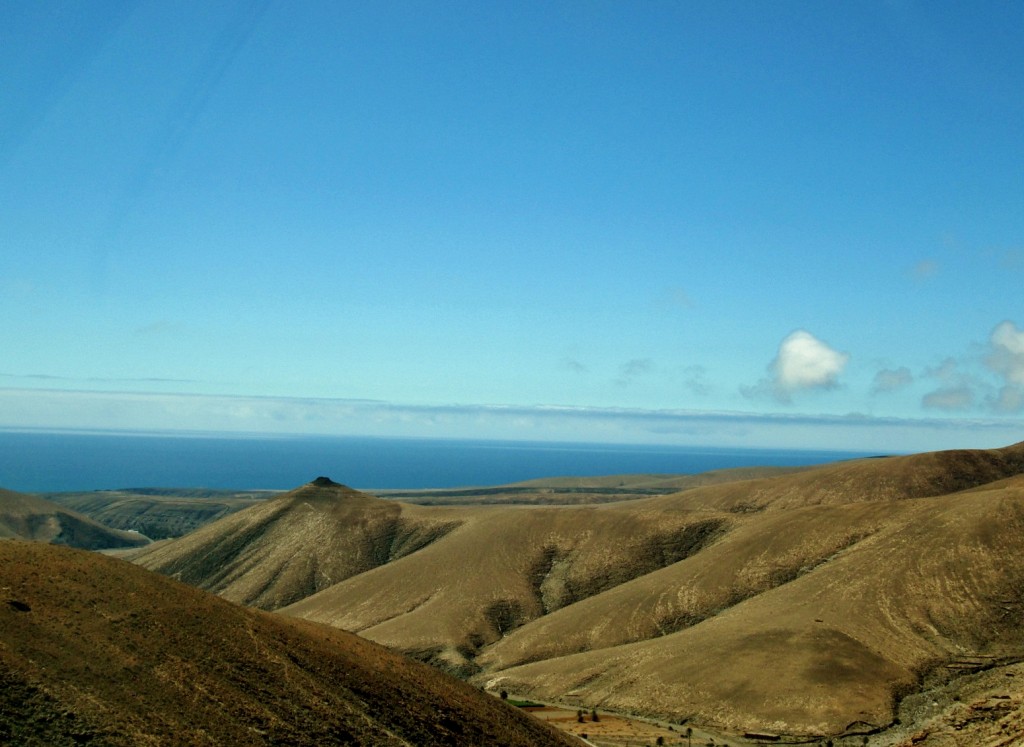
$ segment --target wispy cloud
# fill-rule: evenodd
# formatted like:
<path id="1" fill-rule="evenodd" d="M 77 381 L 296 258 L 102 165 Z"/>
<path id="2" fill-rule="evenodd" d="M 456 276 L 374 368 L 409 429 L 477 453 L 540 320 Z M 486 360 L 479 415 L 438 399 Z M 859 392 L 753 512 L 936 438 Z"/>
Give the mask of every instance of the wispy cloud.
<path id="1" fill-rule="evenodd" d="M 615 383 L 620 386 L 628 386 L 637 378 L 645 375 L 653 369 L 654 365 L 652 359 L 632 359 L 622 364 L 619 369 L 619 374 L 615 380 Z"/>
<path id="2" fill-rule="evenodd" d="M 180 323 L 167 320 L 159 320 L 136 328 L 132 331 L 135 335 L 144 337 L 178 333 L 185 331 L 185 325 Z"/>
<path id="3" fill-rule="evenodd" d="M 139 383 L 146 384 L 162 383 L 185 384 L 198 384 L 211 383 L 206 381 L 185 378 L 147 377 L 74 377 L 41 373 L 26 373 L 20 374 L 0 372 L 0 378 L 20 380 L 34 380 L 70 383 L 109 384 L 135 384 Z"/>
<path id="4" fill-rule="evenodd" d="M 963 369 L 963 364 L 955 358 L 951 357 L 945 359 L 937 366 L 925 370 L 922 377 L 938 381 L 939 386 L 922 397 L 921 406 L 930 409 L 937 409 L 947 411 L 967 411 L 973 409 L 979 401 L 979 391 L 986 385 L 976 377 Z"/>
<path id="5" fill-rule="evenodd" d="M 675 287 L 666 288 L 661 297 L 662 303 L 665 307 L 685 310 L 689 310 L 695 308 L 696 304 L 689 294 L 682 288 L 677 286 Z"/>
<path id="6" fill-rule="evenodd" d="M 966 411 L 972 409 L 975 403 L 975 394 L 971 387 L 963 385 L 942 387 L 923 396 L 922 405 L 926 408 L 950 411 Z"/>
<path id="7" fill-rule="evenodd" d="M 562 360 L 561 365 L 563 368 L 577 374 L 585 374 L 589 372 L 589 368 L 586 365 L 574 358 L 567 357 Z"/>
<path id="8" fill-rule="evenodd" d="M 397 436 L 623 443 L 667 443 L 683 445 L 749 448 L 808 448 L 900 452 L 938 448 L 995 447 L 1019 440 L 1024 421 L 1011 419 L 915 419 L 879 418 L 860 415 L 808 415 L 666 409 L 660 410 L 557 406 L 478 405 L 413 405 L 366 400 L 322 399 L 102 392 L 32 389 L 0 389 L 0 427 L 10 428 L 148 431 L 191 433 Z"/>
<path id="9" fill-rule="evenodd" d="M 935 277 L 939 272 L 940 268 L 937 261 L 929 259 L 918 261 L 911 269 L 910 274 L 913 279 L 919 281 L 924 281 Z"/>
<path id="10" fill-rule="evenodd" d="M 991 334 L 989 342 L 989 349 L 983 363 L 1000 378 L 1002 385 L 997 395 L 991 401 L 992 406 L 999 412 L 1017 412 L 1024 409 L 1024 330 L 1019 329 L 1012 321 L 1006 320 L 997 325 Z"/>
<path id="11" fill-rule="evenodd" d="M 1000 259 L 999 264 L 1002 269 L 1009 270 L 1017 272 L 1024 271 L 1024 249 L 1012 249 L 1004 251 Z"/>
<path id="12" fill-rule="evenodd" d="M 872 393 L 888 393 L 901 390 L 913 383 L 914 378 L 912 373 L 908 367 L 901 367 L 896 369 L 882 369 L 876 373 L 871 389 Z"/>
<path id="13" fill-rule="evenodd" d="M 985 345 L 975 345 L 970 352 L 959 357 L 947 357 L 937 365 L 924 370 L 919 378 L 933 380 L 936 388 L 922 396 L 922 407 L 952 412 L 989 411 L 998 414 L 1011 414 L 1024 411 L 1024 332 L 1012 320 L 1005 320 L 994 326 Z"/>
<path id="14" fill-rule="evenodd" d="M 687 366 L 684 372 L 685 377 L 684 384 L 691 393 L 699 397 L 706 396 L 711 393 L 712 389 L 706 378 L 707 372 L 706 367 L 699 365 Z"/>

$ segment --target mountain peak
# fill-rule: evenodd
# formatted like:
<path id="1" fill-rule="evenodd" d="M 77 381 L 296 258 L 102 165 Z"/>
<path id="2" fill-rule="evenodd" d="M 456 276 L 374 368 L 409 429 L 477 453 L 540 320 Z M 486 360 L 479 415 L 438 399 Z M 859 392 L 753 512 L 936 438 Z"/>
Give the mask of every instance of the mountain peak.
<path id="1" fill-rule="evenodd" d="M 311 484 L 318 487 L 343 487 L 343 486 L 335 482 L 328 477 L 324 476 L 320 476 L 313 480 Z"/>

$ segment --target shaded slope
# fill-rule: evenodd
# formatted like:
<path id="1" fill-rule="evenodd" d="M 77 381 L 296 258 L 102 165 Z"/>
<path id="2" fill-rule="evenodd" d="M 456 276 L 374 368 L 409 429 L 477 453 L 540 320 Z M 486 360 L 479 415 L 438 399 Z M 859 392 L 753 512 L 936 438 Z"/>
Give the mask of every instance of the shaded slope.
<path id="1" fill-rule="evenodd" d="M 465 509 L 461 526 L 445 538 L 411 556 L 348 579 L 282 610 L 287 614 L 336 625 L 465 675 L 475 670 L 473 659 L 479 649 L 502 638 L 519 626 L 688 557 L 715 541 L 726 528 L 726 518 L 686 512 L 635 510 L 630 503 L 598 507 L 486 508 Z"/>
<path id="2" fill-rule="evenodd" d="M 188 745 L 329 744 L 399 745 L 448 744 L 554 745 L 571 743 L 542 724 L 475 689 L 341 631 L 248 610 L 113 558 L 47 545 L 14 541 L 0 545 L 0 742 L 22 744 Z"/>
<path id="3" fill-rule="evenodd" d="M 422 510 L 391 501 L 381 500 L 323 478 L 207 525 L 184 537 L 151 546 L 132 556 L 134 563 L 217 593 L 229 600 L 266 609 L 274 609 L 307 596 L 340 581 L 409 554 L 443 536 L 455 526 L 458 520 L 437 511 L 425 515 Z"/>
<path id="4" fill-rule="evenodd" d="M 985 670 L 957 678 L 954 682 L 938 684 L 902 701 L 899 711 L 901 725 L 872 740 L 879 747 L 974 747 L 981 744 L 987 747 L 1019 747 L 1024 736 L 1024 663 L 1014 663 Z"/>
<path id="5" fill-rule="evenodd" d="M 500 669 L 528 662 L 659 637 L 696 625 L 747 599 L 797 579 L 839 556 L 906 512 L 890 504 L 870 503 L 841 506 L 819 506 L 754 516 L 729 517 L 730 530 L 719 541 L 688 558 L 549 614 L 510 633 L 483 652 L 477 662 L 486 669 Z"/>
<path id="6" fill-rule="evenodd" d="M 141 489 L 91 491 L 83 493 L 63 493 L 47 494 L 45 498 L 65 507 L 79 512 L 107 526 L 118 529 L 137 531 L 154 540 L 181 536 L 193 531 L 203 525 L 268 499 L 274 495 L 274 491 L 238 491 L 183 489 Z"/>
<path id="7" fill-rule="evenodd" d="M 1018 551 L 1024 541 L 1024 479 L 994 488 L 929 499 L 911 499 L 892 506 L 893 515 L 862 540 L 798 578 L 735 605 L 700 623 L 666 636 L 515 667 L 489 679 L 494 686 L 514 688 L 537 697 L 563 697 L 570 692 L 588 703 L 616 709 L 686 715 L 727 728 L 818 734 L 838 733 L 858 721 L 881 727 L 892 721 L 896 696 L 914 690 L 924 673 L 969 656 L 1016 657 L 1024 656 L 1024 556 Z"/>
<path id="8" fill-rule="evenodd" d="M 136 533 L 120 531 L 103 525 L 88 517 L 38 497 L 0 489 L 0 538 L 16 538 L 65 545 L 93 550 L 112 548 L 135 547 L 147 544 L 150 540 Z"/>

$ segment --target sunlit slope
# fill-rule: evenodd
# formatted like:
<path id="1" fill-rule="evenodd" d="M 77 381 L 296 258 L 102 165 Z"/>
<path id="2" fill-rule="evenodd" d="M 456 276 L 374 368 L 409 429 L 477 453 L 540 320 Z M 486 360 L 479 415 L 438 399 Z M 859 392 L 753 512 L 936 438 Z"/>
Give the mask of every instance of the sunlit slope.
<path id="1" fill-rule="evenodd" d="M 149 540 L 137 533 L 120 531 L 103 525 L 83 515 L 36 496 L 0 489 L 0 539 L 17 538 L 91 549 L 134 547 L 147 544 Z"/>
<path id="2" fill-rule="evenodd" d="M 833 560 L 885 527 L 905 520 L 907 510 L 900 505 L 879 502 L 838 506 L 819 506 L 755 515 L 727 516 L 730 530 L 700 553 L 558 610 L 513 631 L 478 656 L 477 663 L 487 669 L 500 669 L 527 662 L 663 636 L 705 621 L 734 605 L 800 577 Z"/>
<path id="3" fill-rule="evenodd" d="M 508 487 L 528 487 L 562 489 L 595 487 L 612 488 L 649 489 L 668 492 L 707 485 L 778 476 L 800 472 L 815 468 L 803 466 L 794 467 L 778 466 L 750 466 L 748 467 L 725 468 L 694 474 L 628 474 L 582 477 L 550 477 L 512 483 Z"/>
<path id="4" fill-rule="evenodd" d="M 444 509 L 431 511 L 369 496 L 322 478 L 312 483 L 206 525 L 182 538 L 152 545 L 131 558 L 140 565 L 216 593 L 229 600 L 266 609 L 274 609 L 307 596 L 340 581 L 401 557 L 440 538 L 458 524 Z"/>
<path id="5" fill-rule="evenodd" d="M 617 709 L 687 715 L 728 728 L 819 734 L 837 733 L 858 720 L 879 726 L 891 722 L 895 696 L 913 689 L 921 672 L 974 655 L 1017 656 L 1024 654 L 1024 553 L 1024 479 L 1018 478 L 995 487 L 941 497 L 911 499 L 892 505 L 892 516 L 868 515 L 851 505 L 849 518 L 871 529 L 871 533 L 799 577 L 732 606 L 692 626 L 661 637 L 523 665 L 488 677 L 492 684 L 545 698 L 575 695 L 588 704 Z M 493 648 L 491 661 L 498 666 L 504 642 Z M 532 635 L 525 627 L 516 636 Z"/>
<path id="6" fill-rule="evenodd" d="M 688 557 L 715 541 L 726 530 L 728 517 L 703 513 L 633 508 L 630 503 L 596 507 L 467 508 L 463 523 L 445 538 L 409 556 L 344 581 L 282 610 L 287 614 L 336 625 L 466 675 L 475 670 L 472 659 L 480 649 L 498 640 L 519 626 Z"/>
<path id="7" fill-rule="evenodd" d="M 336 486 L 312 485 L 214 523 L 193 535 L 142 553 L 143 563 L 172 552 L 175 562 L 153 567 L 222 593 L 351 631 L 477 681 L 546 699 L 576 699 L 583 705 L 698 719 L 727 728 L 835 735 L 853 722 L 886 725 L 899 694 L 917 688 L 921 674 L 965 656 L 1024 655 L 1021 638 L 1024 593 L 1022 495 L 1024 488 L 1024 444 L 1001 449 L 945 452 L 843 462 L 766 478 L 735 480 L 622 503 L 585 506 L 411 506 L 384 501 Z"/>
<path id="8" fill-rule="evenodd" d="M 569 744 L 568 740 L 494 697 L 342 631 L 247 609 L 116 559 L 40 543 L 0 541 L 0 744 L 204 745 L 428 745 L 502 744 L 523 746 Z"/>
<path id="9" fill-rule="evenodd" d="M 776 510 L 822 504 L 838 504 L 869 501 L 889 501 L 948 494 L 988 483 L 1024 472 L 1024 442 L 1007 447 L 988 450 L 952 450 L 882 458 L 854 460 L 828 464 L 787 476 L 745 481 L 735 481 L 688 490 L 665 500 L 664 504 L 699 510 L 722 510 L 736 512 Z"/>

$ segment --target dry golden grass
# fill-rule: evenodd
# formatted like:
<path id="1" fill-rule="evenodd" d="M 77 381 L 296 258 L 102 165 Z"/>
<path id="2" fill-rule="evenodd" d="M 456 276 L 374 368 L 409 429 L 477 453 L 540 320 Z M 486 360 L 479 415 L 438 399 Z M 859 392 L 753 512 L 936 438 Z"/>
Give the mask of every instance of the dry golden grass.
<path id="1" fill-rule="evenodd" d="M 214 524 L 184 539 L 143 553 L 142 562 L 233 598 L 272 607 L 293 601 L 283 613 L 336 625 L 486 684 L 542 699 L 696 721 L 729 730 L 827 736 L 884 727 L 892 721 L 900 697 L 920 687 L 924 676 L 963 656 L 1024 656 L 1021 620 L 1024 598 L 1024 443 L 1003 449 L 945 452 L 845 462 L 769 477 L 718 482 L 667 495 L 598 506 L 520 507 L 414 507 L 348 492 L 322 492 L 312 485 Z M 394 554 L 396 525 L 430 539 Z M 311 569 L 329 568 L 324 582 L 310 582 Z"/>
<path id="2" fill-rule="evenodd" d="M 459 520 L 437 511 L 424 514 L 421 509 L 378 499 L 336 484 L 310 484 L 204 526 L 176 541 L 155 543 L 131 557 L 143 566 L 216 593 L 232 601 L 265 609 L 275 609 L 412 552 L 445 535 Z"/>
<path id="3" fill-rule="evenodd" d="M 1024 482 L 1015 487 L 928 499 L 912 499 L 894 505 L 891 517 L 846 515 L 842 520 L 871 533 L 793 579 L 750 596 L 695 624 L 670 634 L 527 664 L 487 675 L 491 684 L 542 698 L 574 696 L 610 709 L 689 715 L 702 722 L 730 729 L 825 735 L 841 732 L 861 721 L 879 728 L 892 722 L 896 695 L 914 690 L 924 672 L 965 656 L 1015 657 L 1024 653 L 1024 557 L 1017 551 L 1024 539 Z M 704 587 L 725 588 L 751 566 L 727 563 L 736 532 L 711 549 L 722 557 L 706 557 L 707 567 L 675 577 L 675 595 L 690 596 Z M 645 611 L 611 599 L 603 608 L 613 615 L 644 617 Z M 529 643 L 508 639 L 487 653 L 498 658 L 506 647 L 529 648 Z M 551 632 L 524 628 L 515 635 L 551 639 Z M 838 525 L 833 506 L 813 510 L 829 512 Z M 601 612 L 578 616 L 577 624 Z M 718 560 L 717 576 L 706 576 Z"/>

